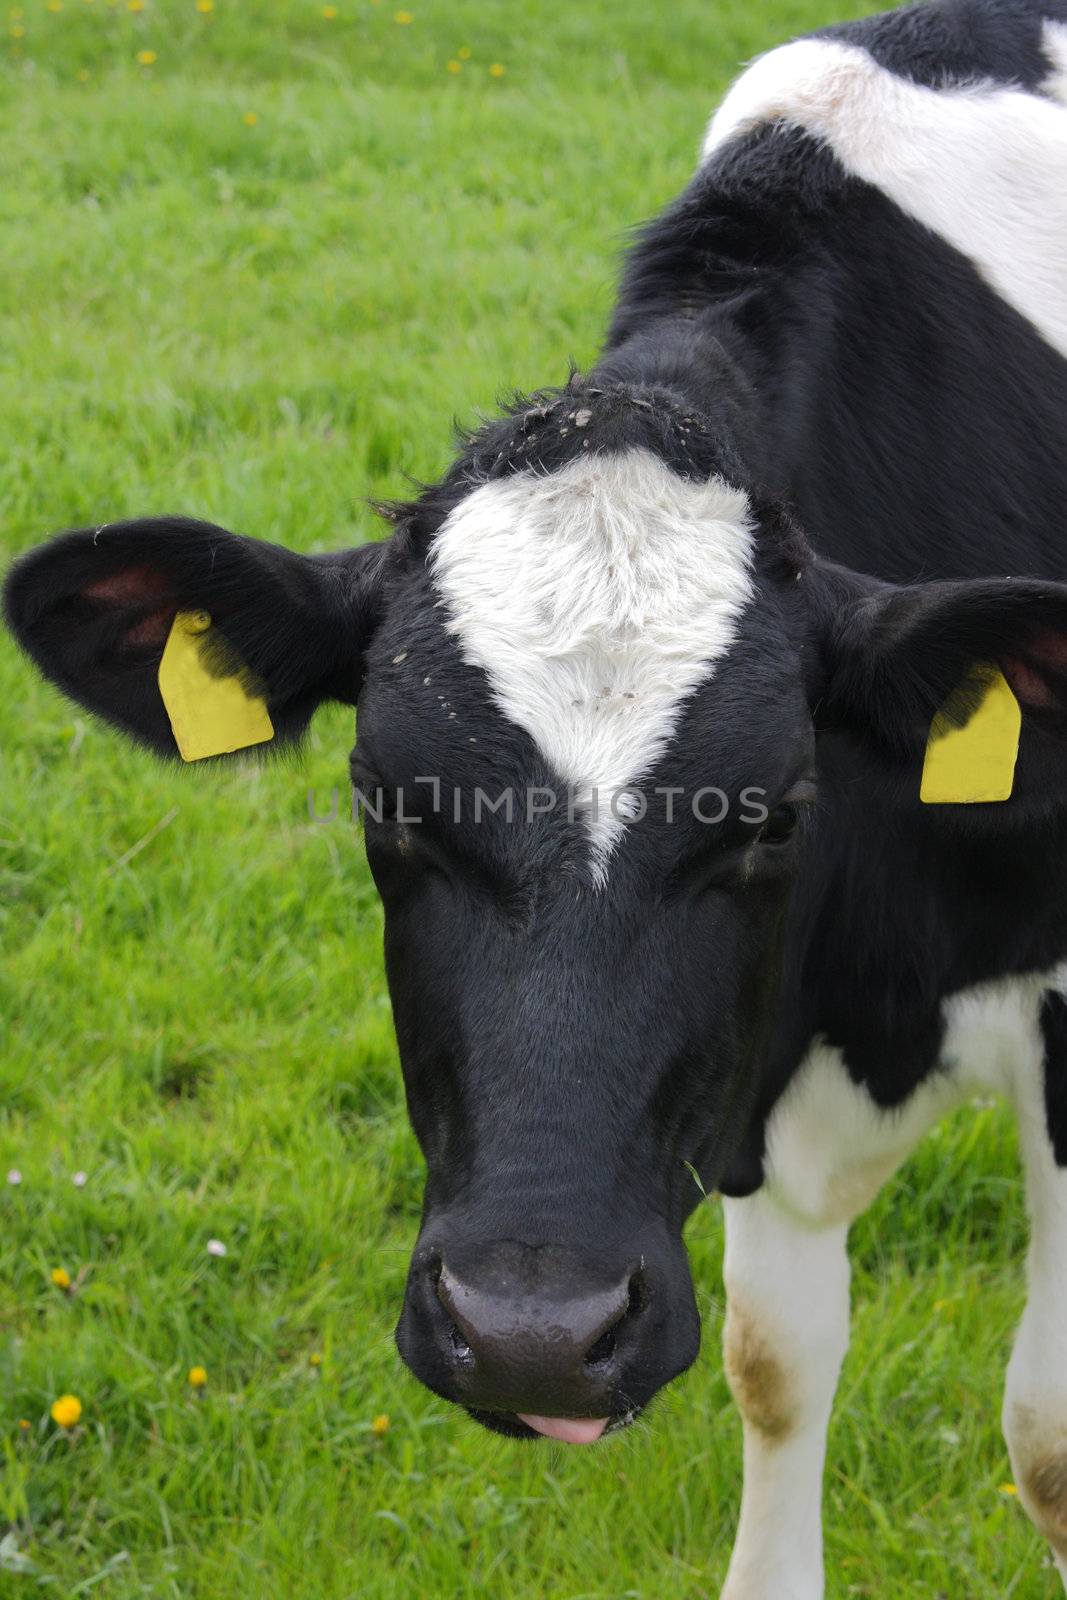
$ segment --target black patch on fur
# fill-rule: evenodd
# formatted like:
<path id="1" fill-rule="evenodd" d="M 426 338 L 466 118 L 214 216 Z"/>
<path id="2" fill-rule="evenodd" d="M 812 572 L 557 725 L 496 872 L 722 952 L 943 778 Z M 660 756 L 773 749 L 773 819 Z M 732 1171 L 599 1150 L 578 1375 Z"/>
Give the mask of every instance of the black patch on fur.
<path id="1" fill-rule="evenodd" d="M 936 0 L 930 4 L 912 6 L 820 30 L 815 36 L 861 45 L 884 69 L 935 89 L 987 80 L 1036 92 L 1050 74 L 1051 66 L 1041 47 L 1043 20 L 1067 21 L 1067 4 L 1062 0 L 1042 0 L 1036 5 L 1030 0 Z"/>
<path id="2" fill-rule="evenodd" d="M 1044 1065 L 1044 1089 L 1048 1132 L 1057 1166 L 1067 1167 L 1067 1002 L 1061 994 L 1055 991 L 1048 991 L 1043 1002 L 1040 1019 L 1045 1048 Z"/>

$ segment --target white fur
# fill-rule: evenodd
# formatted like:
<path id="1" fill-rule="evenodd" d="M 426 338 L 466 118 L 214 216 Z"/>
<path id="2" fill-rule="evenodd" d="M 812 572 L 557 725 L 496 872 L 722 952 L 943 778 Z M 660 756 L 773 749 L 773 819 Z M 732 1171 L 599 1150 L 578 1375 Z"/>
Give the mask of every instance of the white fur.
<path id="1" fill-rule="evenodd" d="M 602 882 L 608 858 L 626 824 L 627 788 L 646 775 L 668 744 L 684 701 L 712 671 L 735 637 L 739 617 L 751 594 L 752 527 L 747 496 L 716 477 L 702 484 L 683 480 L 650 452 L 635 450 L 620 454 L 582 456 L 551 475 L 525 471 L 478 487 L 452 512 L 435 537 L 433 575 L 465 660 L 486 672 L 494 698 L 505 715 L 525 729 L 574 795 L 592 839 L 594 876 Z"/>
<path id="2" fill-rule="evenodd" d="M 1044 24 L 1043 35 L 1043 52 L 1052 64 L 1052 71 L 1042 86 L 1044 92 L 1067 105 L 1067 23 L 1048 21 Z"/>
<path id="3" fill-rule="evenodd" d="M 849 1275 L 845 1226 L 819 1230 L 809 1229 L 784 1213 L 769 1194 L 762 1190 L 746 1200 L 725 1200 L 726 1240 L 724 1275 L 732 1317 L 741 1312 L 758 1324 L 766 1353 L 778 1364 L 796 1422 L 787 1436 L 770 1438 L 742 1411 L 744 1438 L 744 1475 L 740 1519 L 722 1600 L 821 1600 L 823 1589 L 821 1490 L 826 1450 L 826 1434 L 841 1363 L 848 1345 Z"/>
<path id="4" fill-rule="evenodd" d="M 1055 1165 L 1044 1115 L 1044 1047 L 1038 1017 L 1046 990 L 1067 982 L 1067 972 L 1002 981 L 961 993 L 945 1003 L 945 1037 L 939 1066 L 900 1107 L 881 1111 L 848 1074 L 838 1049 L 816 1044 L 768 1122 L 765 1186 L 749 1199 L 726 1202 L 726 1293 L 757 1318 L 767 1349 L 775 1354 L 798 1401 L 795 1426 L 787 1437 L 770 1439 L 745 1421 L 745 1476 L 740 1523 L 723 1600 L 820 1600 L 823 1593 L 820 1502 L 826 1427 L 838 1370 L 847 1340 L 846 1230 L 929 1127 L 957 1102 L 977 1091 L 1008 1094 L 1018 1111 L 1033 1231 L 1028 1270 L 1029 1296 L 1008 1373 L 1003 1420 L 1021 1496 L 1038 1526 L 1049 1532 L 1026 1489 L 1027 1468 L 1067 1450 L 1067 1172 Z M 1067 1584 L 1066 1541 L 1053 1554 Z"/>
<path id="5" fill-rule="evenodd" d="M 1067 122 L 1062 106 L 1048 98 L 988 83 L 933 90 L 884 70 L 859 46 L 810 38 L 786 45 L 758 59 L 735 83 L 712 120 L 704 146 L 704 159 L 728 140 L 763 123 L 782 119 L 824 140 L 848 173 L 877 186 L 905 212 L 934 231 L 971 260 L 988 283 L 1062 354 L 1067 356 Z M 1063 27 L 1044 36 L 1058 68 L 1062 67 Z"/>

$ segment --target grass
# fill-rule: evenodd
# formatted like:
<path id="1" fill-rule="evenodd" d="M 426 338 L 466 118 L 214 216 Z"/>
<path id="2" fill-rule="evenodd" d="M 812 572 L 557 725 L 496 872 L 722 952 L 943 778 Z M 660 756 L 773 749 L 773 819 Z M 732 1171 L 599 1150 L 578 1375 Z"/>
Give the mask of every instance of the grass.
<path id="1" fill-rule="evenodd" d="M 351 730 L 342 712 L 320 716 L 305 757 L 286 766 L 188 774 L 157 769 L 42 685 L 0 639 L 0 1173 L 17 1166 L 21 1184 L 0 1183 L 0 1538 L 0 1595 L 350 1599 L 498 1594 L 522 1600 L 685 1600 L 718 1592 L 739 1495 L 739 1430 L 720 1369 L 720 1212 L 704 1206 L 688 1233 L 707 1330 L 701 1361 L 637 1430 L 596 1452 L 517 1448 L 477 1432 L 404 1375 L 390 1343 L 421 1196 L 421 1160 L 407 1127 L 380 959 L 381 915 L 350 828 L 310 822 L 305 797 L 343 783 Z M 783 36 L 843 14 L 830 0 L 700 0 L 514 4 L 412 0 L 411 23 L 369 0 L 342 0 L 333 19 L 309 0 L 147 0 L 139 12 L 104 0 L 22 0 L 0 33 L 1 503 L 9 553 L 58 526 L 178 508 L 308 550 L 374 536 L 363 496 L 395 494 L 448 460 L 451 416 L 490 406 L 499 388 L 553 381 L 593 354 L 608 311 L 622 233 L 683 184 L 707 113 L 739 61 Z M 1057 1591 L 1042 1548 L 1003 1484 L 1010 1474 L 997 1426 L 999 1386 L 1020 1304 L 1024 1222 L 1013 1131 L 1002 1109 L 970 1110 L 936 1132 L 854 1232 L 856 1328 L 833 1428 L 827 1498 L 829 1595 L 1038 1600 Z M 70 1390 L 84 1401 L 82 1425 L 68 1439 L 48 1420 L 51 1401 Z M 59 1264 L 76 1278 L 73 1295 L 50 1283 Z M 194 1363 L 208 1369 L 200 1394 L 186 1380 Z"/>

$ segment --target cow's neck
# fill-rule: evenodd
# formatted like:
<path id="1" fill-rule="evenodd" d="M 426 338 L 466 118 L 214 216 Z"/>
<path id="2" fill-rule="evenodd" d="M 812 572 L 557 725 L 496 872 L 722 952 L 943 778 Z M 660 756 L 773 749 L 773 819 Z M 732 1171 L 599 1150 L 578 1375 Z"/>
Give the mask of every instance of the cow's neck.
<path id="1" fill-rule="evenodd" d="M 765 1120 L 774 1104 L 819 1039 L 839 1048 L 850 1074 L 882 1108 L 899 1107 L 942 1059 L 947 1001 L 993 982 L 1052 972 L 1067 956 L 1067 817 L 1046 816 L 1016 833 L 991 830 L 986 839 L 962 837 L 931 809 L 916 811 L 894 799 L 879 803 L 858 753 L 828 744 L 821 765 L 820 828 L 795 891 L 785 932 L 781 988 L 775 1008 L 776 1020 L 761 1072 L 761 1102 L 723 1184 L 728 1192 L 743 1192 L 760 1181 Z M 860 819 L 848 797 L 862 790 L 868 799 Z"/>

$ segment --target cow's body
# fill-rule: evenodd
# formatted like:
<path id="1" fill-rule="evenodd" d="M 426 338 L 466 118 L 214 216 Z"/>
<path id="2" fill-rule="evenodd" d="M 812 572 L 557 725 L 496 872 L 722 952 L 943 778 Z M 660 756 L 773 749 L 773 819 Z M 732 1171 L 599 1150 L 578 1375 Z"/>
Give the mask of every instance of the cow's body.
<path id="1" fill-rule="evenodd" d="M 175 744 L 155 673 L 177 617 L 209 611 L 222 644 L 213 669 L 258 686 L 280 739 L 298 737 L 319 700 L 359 701 L 356 782 L 403 799 L 367 822 L 368 854 L 386 905 L 388 972 L 413 1122 L 429 1162 L 426 1208 L 397 1340 L 422 1381 L 502 1433 L 588 1441 L 627 1421 L 695 1355 L 698 1328 L 680 1230 L 698 1195 L 690 1171 L 727 1194 L 726 1367 L 745 1420 L 745 1490 L 727 1600 L 817 1600 L 823 1590 L 818 1494 L 832 1394 L 848 1336 L 847 1228 L 936 1118 L 974 1090 L 1005 1092 L 1018 1109 L 1033 1226 L 1029 1301 L 1010 1368 L 1004 1422 L 1022 1500 L 1067 1572 L 1067 609 L 1067 0 L 952 0 L 851 24 L 781 48 L 748 68 L 712 122 L 698 175 L 632 252 L 609 338 L 593 373 L 517 406 L 472 436 L 445 478 L 406 508 L 385 546 L 312 560 L 185 521 L 121 524 L 69 535 L 17 565 L 6 594 L 9 619 L 29 652 L 61 687 L 165 755 Z M 1022 728 L 1010 794 L 919 804 L 921 754 L 937 707 L 994 665 Z M 523 809 L 530 789 L 566 788 L 568 807 Z M 726 811 L 712 819 L 695 808 L 702 785 L 721 785 Z M 517 791 L 520 824 L 477 801 Z M 767 796 L 757 823 L 743 809 L 750 793 Z"/>
<path id="2" fill-rule="evenodd" d="M 719 340 L 753 384 L 751 445 L 766 481 L 788 496 L 819 553 L 894 582 L 1004 574 L 1063 578 L 1067 560 L 1067 5 L 965 1 L 883 15 L 780 48 L 748 69 L 711 123 L 698 177 L 634 251 L 606 359 L 626 366 L 628 345 L 678 306 L 704 338 Z M 1052 818 L 991 856 L 944 862 L 918 829 L 892 843 L 868 809 L 864 828 L 826 826 L 828 861 L 795 900 L 771 1071 L 737 1167 L 727 1177 L 727 1372 L 745 1419 L 745 1495 L 726 1600 L 813 1600 L 823 1592 L 817 1497 L 831 1397 L 848 1336 L 846 1230 L 933 1122 L 969 1094 L 1004 1093 L 1018 1109 L 1034 1227 L 1029 1302 L 1010 1369 L 1003 1420 L 1021 1493 L 1067 1580 L 1067 1038 L 1063 959 L 1067 954 L 1067 836 Z M 946 928 L 944 904 L 967 908 L 962 923 Z"/>

